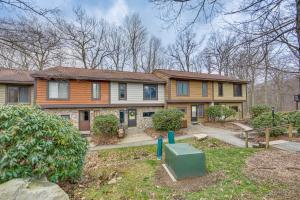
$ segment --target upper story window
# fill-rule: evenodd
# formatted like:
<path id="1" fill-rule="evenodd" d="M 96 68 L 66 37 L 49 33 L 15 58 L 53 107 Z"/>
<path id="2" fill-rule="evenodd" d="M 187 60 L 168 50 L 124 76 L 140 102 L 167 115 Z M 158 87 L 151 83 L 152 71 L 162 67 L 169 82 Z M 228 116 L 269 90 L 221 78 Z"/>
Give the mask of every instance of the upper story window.
<path id="1" fill-rule="evenodd" d="M 233 84 L 233 92 L 235 97 L 241 97 L 242 95 L 242 84 Z"/>
<path id="2" fill-rule="evenodd" d="M 25 104 L 30 103 L 30 87 L 26 86 L 8 86 L 7 89 L 7 103 L 10 104 L 24 103 Z"/>
<path id="3" fill-rule="evenodd" d="M 127 84 L 125 83 L 119 83 L 119 100 L 126 100 L 127 98 Z"/>
<path id="4" fill-rule="evenodd" d="M 188 96 L 189 94 L 189 82 L 187 81 L 177 81 L 177 96 Z"/>
<path id="5" fill-rule="evenodd" d="M 223 96 L 223 83 L 219 82 L 218 85 L 218 96 Z"/>
<path id="6" fill-rule="evenodd" d="M 97 100 L 101 99 L 100 98 L 100 83 L 98 83 L 94 82 L 93 84 L 92 82 L 92 99 Z"/>
<path id="7" fill-rule="evenodd" d="M 144 100 L 157 100 L 158 98 L 158 96 L 157 85 L 151 84 L 145 84 L 143 88 L 144 98 Z"/>
<path id="8" fill-rule="evenodd" d="M 69 82 L 65 81 L 49 81 L 48 84 L 48 98 L 51 99 L 68 99 L 69 95 Z"/>
<path id="9" fill-rule="evenodd" d="M 207 82 L 206 81 L 202 81 L 202 97 L 207 97 L 208 95 L 208 89 Z"/>

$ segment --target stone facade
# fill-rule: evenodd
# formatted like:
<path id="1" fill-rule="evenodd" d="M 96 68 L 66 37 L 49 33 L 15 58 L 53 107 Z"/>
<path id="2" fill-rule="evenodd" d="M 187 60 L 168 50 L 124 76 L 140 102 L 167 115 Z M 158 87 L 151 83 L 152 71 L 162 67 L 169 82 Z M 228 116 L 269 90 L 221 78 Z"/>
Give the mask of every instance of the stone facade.
<path id="1" fill-rule="evenodd" d="M 75 127 L 79 128 L 79 111 L 82 110 L 86 110 L 90 111 L 90 126 L 91 128 L 95 117 L 99 115 L 113 114 L 119 118 L 120 112 L 120 111 L 124 111 L 125 112 L 124 121 L 124 126 L 127 127 L 128 125 L 128 111 L 127 113 L 128 108 L 124 107 L 119 107 L 121 108 L 94 108 L 86 109 L 88 108 L 82 109 L 46 109 L 47 112 L 52 113 L 59 115 L 69 115 L 70 117 L 71 122 L 73 123 Z M 155 112 L 161 109 L 163 109 L 163 107 L 152 107 L 147 106 L 143 107 L 130 107 L 130 109 L 136 109 L 136 115 L 137 127 L 143 129 L 150 127 L 152 127 L 152 117 L 150 116 L 143 116 L 144 111 L 145 112 Z"/>

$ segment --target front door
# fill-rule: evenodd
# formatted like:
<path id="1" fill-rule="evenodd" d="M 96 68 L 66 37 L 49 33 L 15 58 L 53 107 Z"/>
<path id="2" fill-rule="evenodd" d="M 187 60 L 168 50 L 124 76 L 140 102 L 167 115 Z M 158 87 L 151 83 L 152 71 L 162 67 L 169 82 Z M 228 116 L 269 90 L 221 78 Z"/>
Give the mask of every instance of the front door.
<path id="1" fill-rule="evenodd" d="M 82 131 L 89 131 L 90 129 L 90 111 L 84 110 L 83 111 L 79 111 L 79 130 Z"/>
<path id="2" fill-rule="evenodd" d="M 196 122 L 198 120 L 197 117 L 197 105 L 192 105 L 191 108 L 191 120 L 192 122 Z"/>
<path id="3" fill-rule="evenodd" d="M 136 109 L 128 109 L 128 127 L 135 127 L 136 125 L 137 120 L 136 117 L 137 117 L 136 114 Z"/>

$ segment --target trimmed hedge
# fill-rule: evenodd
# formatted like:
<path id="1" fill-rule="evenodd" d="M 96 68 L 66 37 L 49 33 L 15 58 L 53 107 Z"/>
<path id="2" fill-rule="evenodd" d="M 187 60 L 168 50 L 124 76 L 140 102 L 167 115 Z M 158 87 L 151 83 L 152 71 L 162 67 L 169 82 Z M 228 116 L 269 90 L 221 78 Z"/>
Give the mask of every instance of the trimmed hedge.
<path id="1" fill-rule="evenodd" d="M 264 113 L 269 112 L 271 111 L 271 107 L 266 105 L 257 105 L 252 107 L 251 106 L 250 112 L 252 120 L 253 119 L 258 116 Z"/>
<path id="2" fill-rule="evenodd" d="M 260 114 L 260 115 L 251 120 L 251 126 L 252 124 L 253 128 L 262 129 L 259 133 L 259 134 L 264 135 L 264 133 L 263 129 L 267 128 L 267 127 L 271 128 L 273 125 L 273 120 L 271 111 L 266 113 Z M 276 112 L 274 116 L 274 126 L 278 126 L 287 124 L 288 122 L 286 118 L 283 113 Z M 283 135 L 287 130 L 287 129 L 283 127 L 279 127 L 275 129 L 272 129 L 270 132 L 270 136 L 276 136 Z"/>
<path id="3" fill-rule="evenodd" d="M 110 115 L 102 115 L 95 117 L 93 124 L 93 128 L 92 129 L 94 134 L 98 136 L 111 137 L 117 136 L 118 134 L 119 122 L 118 118 L 114 115 L 112 114 L 108 114 Z"/>
<path id="4" fill-rule="evenodd" d="M 209 120 L 216 121 L 224 121 L 228 118 L 236 115 L 236 111 L 226 106 L 216 105 L 212 106 L 209 106 L 206 111 L 206 112 L 208 116 Z"/>
<path id="5" fill-rule="evenodd" d="M 37 108 L 26 106 L 2 106 L 0 109 L 0 182 L 4 182 L 14 178 L 25 177 L 40 177 L 45 175 L 50 181 L 55 182 L 66 180 L 74 181 L 80 178 L 88 145 L 86 139 L 81 137 L 80 132 L 68 121 L 57 115 L 47 113 Z"/>
<path id="6" fill-rule="evenodd" d="M 181 110 L 177 109 L 164 109 L 156 112 L 152 117 L 153 125 L 156 130 L 167 131 L 172 130 L 174 131 L 180 129 L 182 126 L 182 122 L 184 115 L 184 114 Z"/>

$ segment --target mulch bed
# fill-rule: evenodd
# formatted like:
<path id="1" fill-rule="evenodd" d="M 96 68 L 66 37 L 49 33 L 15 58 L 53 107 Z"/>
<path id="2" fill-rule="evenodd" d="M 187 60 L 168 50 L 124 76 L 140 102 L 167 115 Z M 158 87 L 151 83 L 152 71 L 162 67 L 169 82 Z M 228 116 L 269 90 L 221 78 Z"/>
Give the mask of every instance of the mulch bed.
<path id="1" fill-rule="evenodd" d="M 249 158 L 246 162 L 246 174 L 251 178 L 257 181 L 266 181 L 271 182 L 277 184 L 279 183 L 287 185 L 289 187 L 283 187 L 279 190 L 275 190 L 269 195 L 271 199 L 279 199 L 277 198 L 286 199 L 299 199 L 300 195 L 300 153 L 294 153 L 278 150 L 271 150 L 269 151 L 262 151 Z"/>
<path id="2" fill-rule="evenodd" d="M 117 144 L 121 139 L 115 136 L 116 137 L 106 137 L 100 136 L 102 137 L 92 135 L 91 138 L 91 142 L 95 144 L 96 145 L 106 145 Z"/>
<path id="3" fill-rule="evenodd" d="M 164 137 L 162 138 L 167 138 L 168 136 L 168 131 L 158 131 L 153 128 L 148 128 L 144 130 L 145 133 L 151 137 L 155 139 L 157 139 L 160 135 Z M 187 133 L 186 130 L 182 129 L 181 130 L 175 131 L 175 136 L 179 136 L 188 134 Z"/>
<path id="4" fill-rule="evenodd" d="M 210 186 L 217 184 L 219 181 L 224 180 L 225 176 L 222 172 L 209 173 L 204 176 L 199 177 L 189 178 L 181 180 L 179 180 L 175 182 L 172 181 L 168 174 L 162 166 L 160 166 L 156 172 L 155 177 L 155 184 L 162 187 L 169 187 L 176 191 L 187 192 L 194 192 L 202 190 Z"/>

